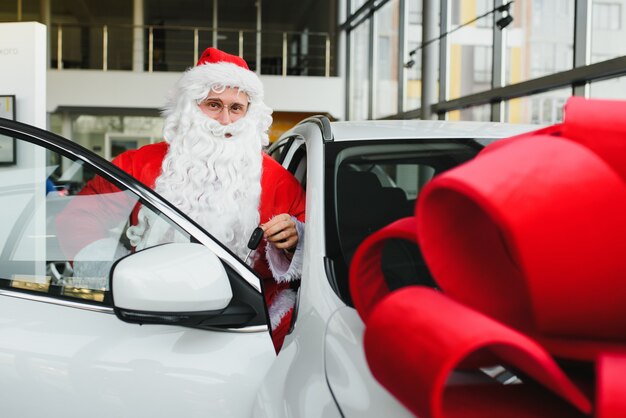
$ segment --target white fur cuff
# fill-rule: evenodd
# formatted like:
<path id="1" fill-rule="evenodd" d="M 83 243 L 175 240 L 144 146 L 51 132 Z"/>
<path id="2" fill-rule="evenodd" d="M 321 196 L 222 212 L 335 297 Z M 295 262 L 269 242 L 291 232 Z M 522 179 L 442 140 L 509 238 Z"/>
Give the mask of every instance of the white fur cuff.
<path id="1" fill-rule="evenodd" d="M 283 318 L 290 310 L 294 308 L 296 300 L 296 292 L 291 289 L 286 289 L 281 291 L 274 297 L 268 310 L 270 318 L 270 322 L 272 330 L 275 330 L 280 323 Z"/>
<path id="2" fill-rule="evenodd" d="M 266 255 L 272 276 L 277 283 L 292 282 L 300 279 L 302 274 L 304 242 L 304 223 L 292 217 L 296 224 L 296 228 L 299 238 L 297 246 L 292 258 L 290 261 L 282 250 L 276 248 L 268 242 L 266 245 Z"/>
<path id="3" fill-rule="evenodd" d="M 96 288 L 104 288 L 108 290 L 108 282 L 110 270 L 114 262 L 130 253 L 120 242 L 117 238 L 104 238 L 93 242 L 86 246 L 77 253 L 73 261 L 74 277 L 85 280 L 89 279 L 95 283 L 99 282 Z"/>

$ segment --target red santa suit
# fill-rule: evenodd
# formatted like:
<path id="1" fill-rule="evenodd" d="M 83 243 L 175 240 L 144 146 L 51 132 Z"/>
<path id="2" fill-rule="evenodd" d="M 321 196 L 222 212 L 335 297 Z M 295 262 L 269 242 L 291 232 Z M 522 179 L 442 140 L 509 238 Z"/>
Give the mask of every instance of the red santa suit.
<path id="1" fill-rule="evenodd" d="M 304 223 L 305 211 L 305 195 L 303 189 L 295 178 L 277 162 L 267 155 L 263 154 L 261 185 L 261 194 L 259 210 L 261 223 L 266 223 L 275 215 L 285 213 L 290 214 Z M 168 149 L 168 144 L 164 142 L 145 146 L 137 150 L 127 151 L 114 159 L 113 163 L 149 187 L 154 188 L 156 179 L 161 173 L 162 163 Z M 280 300 L 280 296 L 283 291 L 297 285 L 297 279 L 290 277 L 285 277 L 284 273 L 276 278 L 272 277 L 272 272 L 265 251 L 259 251 L 259 256 L 256 260 L 254 266 L 255 271 L 264 279 L 263 290 L 266 302 L 268 307 L 273 306 L 275 301 Z M 273 329 L 273 337 L 276 345 L 280 346 L 288 329 L 291 316 L 291 306 L 287 309 L 279 309 L 275 312 L 281 318 L 270 318 L 275 322 L 280 321 Z M 96 177 L 86 185 L 80 193 L 81 195 L 113 193 L 120 190 L 100 177 Z M 131 216 L 131 225 L 137 225 L 137 215 L 139 207 L 136 207 Z M 263 249 L 267 246 L 262 241 L 258 248 Z"/>
<path id="2" fill-rule="evenodd" d="M 254 228 L 280 214 L 290 214 L 295 222 L 299 237 L 298 246 L 291 260 L 280 250 L 268 243 L 261 242 L 255 255 L 253 267 L 263 279 L 263 290 L 269 313 L 274 345 L 278 351 L 288 330 L 295 301 L 294 287 L 299 283 L 302 263 L 303 224 L 305 215 L 305 194 L 297 180 L 286 170 L 262 151 L 262 146 L 268 143 L 267 131 L 272 121 L 271 111 L 263 102 L 263 86 L 255 73 L 250 72 L 244 60 L 210 47 L 204 52 L 197 65 L 185 72 L 175 87 L 165 107 L 164 142 L 125 152 L 113 160 L 114 164 L 155 190 L 206 229 L 241 258 L 245 258 L 247 241 Z M 236 89 L 245 94 L 249 104 L 245 116 L 225 126 L 203 113 L 198 106 L 211 92 L 219 94 L 227 88 Z M 127 233 L 133 245 L 141 248 L 158 244 L 149 233 L 148 211 L 135 207 L 131 215 L 131 226 Z M 110 193 L 119 191 L 116 187 L 97 176 L 87 184 L 80 194 L 87 195 Z M 99 231 L 84 234 L 93 238 Z M 98 228 L 90 225 L 83 225 L 83 229 Z M 76 255 L 77 248 L 68 251 Z M 222 110 L 230 112 L 230 107 Z"/>

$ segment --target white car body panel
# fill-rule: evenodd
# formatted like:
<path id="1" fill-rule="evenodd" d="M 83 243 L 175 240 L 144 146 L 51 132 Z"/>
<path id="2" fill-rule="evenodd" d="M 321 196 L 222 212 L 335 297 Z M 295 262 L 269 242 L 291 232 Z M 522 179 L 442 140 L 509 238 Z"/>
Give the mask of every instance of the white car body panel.
<path id="1" fill-rule="evenodd" d="M 326 367 L 329 385 L 341 407 L 344 418 L 374 418 L 386 416 L 393 417 L 413 417 L 413 414 L 394 398 L 376 381 L 368 367 L 362 343 L 365 326 L 354 308 L 345 307 L 336 311 L 329 322 L 326 337 Z"/>
<path id="2" fill-rule="evenodd" d="M 416 120 L 376 120 L 378 121 L 354 122 L 333 122 L 332 129 L 334 139 L 340 141 L 351 140 L 400 139 L 435 138 L 504 138 L 542 128 L 537 125 L 513 124 L 507 124 L 492 122 L 464 121 Z"/>
<path id="3" fill-rule="evenodd" d="M 0 399 L 4 416 L 26 418 L 88 416 L 92 418 L 129 417 L 248 417 L 261 381 L 275 358 L 274 350 L 266 331 L 254 332 L 229 332 L 198 330 L 178 326 L 150 325 L 141 326 L 122 322 L 114 315 L 1 295 L 0 308 Z"/>

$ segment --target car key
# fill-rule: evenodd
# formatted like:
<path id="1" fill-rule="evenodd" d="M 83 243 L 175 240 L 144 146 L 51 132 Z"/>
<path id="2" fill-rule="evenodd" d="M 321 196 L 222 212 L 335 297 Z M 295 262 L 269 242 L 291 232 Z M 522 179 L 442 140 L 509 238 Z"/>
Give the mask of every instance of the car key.
<path id="1" fill-rule="evenodd" d="M 258 246 L 261 241 L 264 232 L 262 228 L 260 227 L 256 227 L 258 228 L 255 228 L 251 235 L 249 240 L 247 246 L 250 250 L 244 260 L 244 264 L 248 259 L 250 255 Z"/>

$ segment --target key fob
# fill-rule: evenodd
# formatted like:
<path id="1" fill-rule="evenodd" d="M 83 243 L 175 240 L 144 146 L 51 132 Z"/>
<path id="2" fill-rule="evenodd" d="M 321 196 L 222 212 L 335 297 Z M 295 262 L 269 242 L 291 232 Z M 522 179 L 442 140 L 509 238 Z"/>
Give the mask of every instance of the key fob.
<path id="1" fill-rule="evenodd" d="M 257 227 L 253 232 L 251 235 L 249 240 L 247 246 L 250 250 L 253 250 L 257 248 L 260 242 L 263 237 L 263 231 L 261 227 Z"/>

